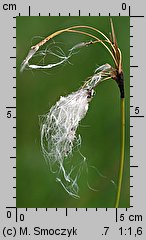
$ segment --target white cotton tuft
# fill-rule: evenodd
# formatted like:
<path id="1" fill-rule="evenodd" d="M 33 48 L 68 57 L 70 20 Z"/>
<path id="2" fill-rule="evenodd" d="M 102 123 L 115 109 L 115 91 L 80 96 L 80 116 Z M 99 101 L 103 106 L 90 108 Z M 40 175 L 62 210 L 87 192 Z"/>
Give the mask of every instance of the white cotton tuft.
<path id="1" fill-rule="evenodd" d="M 55 171 L 58 175 L 56 179 L 65 189 L 71 196 L 78 197 L 77 175 L 74 180 L 72 177 L 72 172 L 75 170 L 72 164 L 70 172 L 67 172 L 64 165 L 65 165 L 64 161 L 67 161 L 67 157 L 71 156 L 74 148 L 79 145 L 81 140 L 80 137 L 76 135 L 76 131 L 80 122 L 85 116 L 88 110 L 89 94 L 88 89 L 81 89 L 72 93 L 65 97 L 60 97 L 60 99 L 55 105 L 51 107 L 49 113 L 41 117 L 41 145 L 43 153 L 45 158 L 49 163 L 50 167 L 53 172 Z"/>
<path id="2" fill-rule="evenodd" d="M 81 143 L 81 136 L 76 134 L 76 132 L 80 122 L 85 116 L 88 110 L 89 103 L 93 96 L 94 89 L 104 78 L 109 73 L 104 71 L 111 66 L 106 64 L 97 69 L 99 71 L 93 75 L 88 81 L 86 81 L 83 87 L 77 91 L 72 93 L 67 96 L 63 97 L 61 96 L 59 100 L 50 110 L 47 114 L 40 117 L 41 137 L 41 146 L 43 154 L 46 160 L 50 167 L 50 170 L 54 173 L 56 173 L 56 181 L 59 182 L 66 191 L 68 193 L 73 197 L 77 198 L 79 197 L 78 193 L 79 189 L 78 184 L 78 180 L 80 176 L 81 171 L 86 163 L 86 158 L 80 153 L 82 160 L 78 160 L 77 164 L 70 160 L 73 152 Z"/>

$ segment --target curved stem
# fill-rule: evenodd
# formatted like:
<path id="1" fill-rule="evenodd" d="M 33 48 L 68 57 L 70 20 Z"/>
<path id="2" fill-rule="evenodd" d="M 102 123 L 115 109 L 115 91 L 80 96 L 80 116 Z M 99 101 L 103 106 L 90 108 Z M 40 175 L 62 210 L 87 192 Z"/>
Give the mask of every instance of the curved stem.
<path id="1" fill-rule="evenodd" d="M 118 208 L 119 206 L 120 199 L 121 193 L 122 184 L 123 176 L 124 163 L 124 159 L 125 143 L 125 99 L 123 98 L 121 98 L 121 131 L 122 129 L 121 134 L 121 153 L 120 162 L 119 171 L 118 182 L 117 193 L 116 197 L 115 208 Z"/>
<path id="2" fill-rule="evenodd" d="M 81 25 L 74 25 L 76 26 L 69 27 L 55 32 L 44 39 L 34 46 L 34 47 L 43 45 L 44 43 L 48 41 L 52 38 L 62 33 L 67 31 L 68 30 L 79 28 L 81 28 L 90 29 L 95 31 L 103 36 L 111 46 L 113 49 L 114 50 L 115 50 L 113 45 L 109 38 L 103 33 L 97 29 L 93 27 L 89 26 L 85 25 L 87 26 Z"/>
<path id="3" fill-rule="evenodd" d="M 109 48 L 104 42 L 104 41 L 99 39 L 95 36 L 91 34 L 81 31 L 77 30 L 68 29 L 67 32 L 71 32 L 83 34 L 91 37 L 97 40 L 96 42 L 100 42 L 108 51 L 112 57 L 116 66 L 118 66 L 118 64 L 112 52 Z"/>
<path id="4" fill-rule="evenodd" d="M 118 64 L 113 54 L 109 48 L 108 45 L 107 47 L 103 40 L 101 40 L 95 36 L 89 33 L 84 32 L 77 30 L 73 30 L 77 28 L 82 28 L 94 30 L 95 31 L 101 35 L 106 39 L 107 43 L 109 43 L 113 50 L 115 51 L 114 47 L 110 40 L 107 36 L 97 29 L 90 26 L 77 25 L 79 26 L 74 26 L 60 30 L 55 32 L 44 39 L 35 45 L 30 48 L 32 49 L 36 49 L 36 52 L 39 48 L 39 47 L 43 45 L 51 39 L 58 35 L 62 34 L 60 33 L 69 32 L 76 32 L 87 35 L 88 36 L 92 36 L 92 37 L 100 42 L 101 42 L 102 45 L 108 50 L 112 57 L 114 61 L 116 66 L 118 67 Z"/>

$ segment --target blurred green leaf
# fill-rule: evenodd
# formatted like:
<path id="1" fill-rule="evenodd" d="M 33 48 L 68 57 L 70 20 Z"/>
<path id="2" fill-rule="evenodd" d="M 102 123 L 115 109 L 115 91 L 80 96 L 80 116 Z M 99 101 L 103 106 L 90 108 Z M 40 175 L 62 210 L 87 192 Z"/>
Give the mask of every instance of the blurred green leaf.
<path id="1" fill-rule="evenodd" d="M 87 177 L 84 171 L 82 174 L 79 182 L 80 190 L 80 198 L 77 200 L 69 196 L 59 184 L 55 182 L 55 177 L 49 170 L 41 152 L 40 142 L 39 115 L 47 113 L 52 105 L 62 96 L 77 90 L 87 78 L 92 75 L 96 67 L 108 63 L 113 65 L 113 61 L 107 51 L 99 44 L 86 47 L 82 49 L 70 59 L 71 63 L 51 70 L 26 70 L 20 74 L 20 67 L 22 62 L 25 58 L 31 46 L 40 41 L 40 37 L 45 37 L 57 30 L 70 26 L 77 25 L 89 25 L 99 29 L 109 36 L 110 26 L 109 17 L 17 17 L 17 207 L 45 207 L 105 207 L 114 207 L 118 171 L 120 156 L 120 97 L 117 85 L 111 80 L 100 85 L 96 90 L 96 95 L 92 101 L 86 117 L 82 121 L 78 130 L 82 137 L 82 145 L 80 150 L 87 159 L 89 173 Z M 124 174 L 122 193 L 120 207 L 129 207 L 129 84 L 129 17 L 112 17 L 119 46 L 122 52 L 123 58 L 123 67 L 125 79 L 126 101 L 126 144 Z M 65 52 L 74 45 L 87 39 L 79 34 L 65 33 L 54 39 L 57 44 L 61 45 Z M 77 160 L 77 152 L 72 159 Z M 94 191 L 89 189 L 88 185 L 96 190 Z M 96 171 L 93 166 L 97 169 Z"/>

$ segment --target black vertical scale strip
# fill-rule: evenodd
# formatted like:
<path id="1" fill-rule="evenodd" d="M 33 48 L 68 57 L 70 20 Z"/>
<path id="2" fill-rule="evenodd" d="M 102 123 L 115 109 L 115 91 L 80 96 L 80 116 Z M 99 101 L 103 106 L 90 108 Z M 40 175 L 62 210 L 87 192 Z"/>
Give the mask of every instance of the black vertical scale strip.
<path id="1" fill-rule="evenodd" d="M 66 217 L 68 214 L 68 209 L 66 207 Z"/>
<path id="2" fill-rule="evenodd" d="M 116 219 L 115 217 L 117 223 L 118 221 L 118 209 L 116 207 Z"/>
<path id="3" fill-rule="evenodd" d="M 18 220 L 18 210 L 16 206 L 16 224 Z"/>
<path id="4" fill-rule="evenodd" d="M 129 9 L 129 18 L 131 15 L 131 8 L 130 5 L 128 11 Z"/>
<path id="5" fill-rule="evenodd" d="M 30 9 L 30 5 L 29 8 L 29 17 L 31 14 Z"/>

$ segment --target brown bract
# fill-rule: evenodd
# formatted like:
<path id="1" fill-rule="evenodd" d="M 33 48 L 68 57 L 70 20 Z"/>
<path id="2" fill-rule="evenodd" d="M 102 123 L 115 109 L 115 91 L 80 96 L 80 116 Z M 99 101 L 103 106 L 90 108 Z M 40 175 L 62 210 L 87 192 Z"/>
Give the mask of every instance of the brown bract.
<path id="1" fill-rule="evenodd" d="M 113 55 L 116 61 L 115 68 L 111 74 L 111 78 L 115 80 L 117 83 L 120 91 L 121 97 L 122 98 L 124 98 L 124 77 L 122 67 L 122 55 L 117 43 L 116 37 L 115 35 L 113 23 L 111 18 L 110 20 L 112 33 L 111 36 L 111 43 L 113 47 L 112 48 Z"/>

